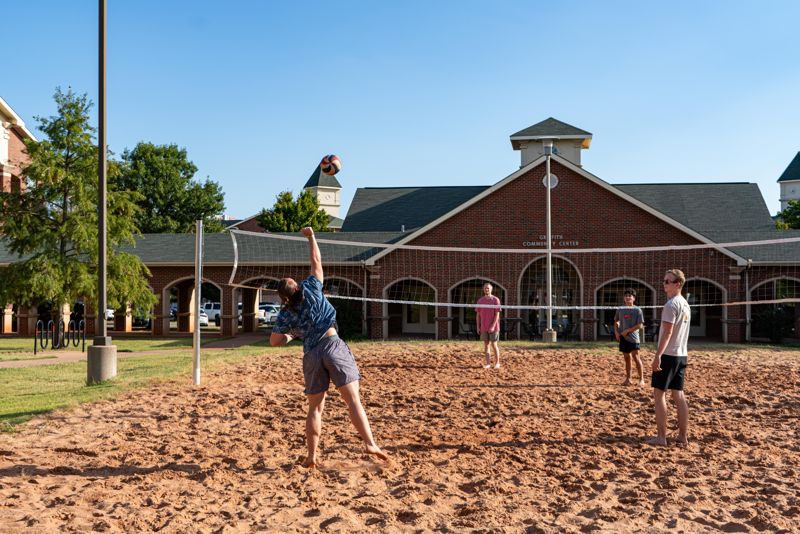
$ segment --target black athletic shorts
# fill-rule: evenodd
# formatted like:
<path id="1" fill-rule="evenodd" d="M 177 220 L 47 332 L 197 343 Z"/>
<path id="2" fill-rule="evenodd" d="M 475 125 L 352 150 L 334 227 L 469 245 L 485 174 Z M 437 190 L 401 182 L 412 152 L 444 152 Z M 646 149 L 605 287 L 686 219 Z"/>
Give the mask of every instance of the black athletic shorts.
<path id="1" fill-rule="evenodd" d="M 629 341 L 624 337 L 620 337 L 619 344 L 619 351 L 623 353 L 629 353 L 635 350 L 640 350 L 640 343 L 634 343 Z"/>
<path id="2" fill-rule="evenodd" d="M 652 373 L 651 384 L 652 387 L 663 391 L 670 390 L 682 391 L 684 387 L 685 371 L 687 364 L 687 356 L 679 356 L 662 355 L 661 360 L 661 371 Z"/>

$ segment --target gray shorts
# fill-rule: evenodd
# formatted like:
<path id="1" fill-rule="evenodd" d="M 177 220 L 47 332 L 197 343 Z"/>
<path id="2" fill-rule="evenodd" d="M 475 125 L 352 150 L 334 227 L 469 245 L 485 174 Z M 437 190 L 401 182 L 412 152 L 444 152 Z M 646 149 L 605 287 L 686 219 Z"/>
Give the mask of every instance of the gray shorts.
<path id="1" fill-rule="evenodd" d="M 331 379 L 337 388 L 362 379 L 353 355 L 346 343 L 336 335 L 324 338 L 303 357 L 303 370 L 305 385 L 305 394 L 310 395 L 328 391 Z"/>
<path id="2" fill-rule="evenodd" d="M 495 332 L 482 332 L 481 335 L 481 340 L 484 341 L 490 341 L 494 342 L 499 340 L 499 331 Z"/>

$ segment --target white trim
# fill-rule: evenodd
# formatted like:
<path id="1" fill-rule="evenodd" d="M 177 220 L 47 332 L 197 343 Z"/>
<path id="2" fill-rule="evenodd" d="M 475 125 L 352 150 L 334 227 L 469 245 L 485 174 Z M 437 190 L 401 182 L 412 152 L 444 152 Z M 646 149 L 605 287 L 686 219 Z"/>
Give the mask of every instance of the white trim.
<path id="1" fill-rule="evenodd" d="M 597 299 L 599 291 L 607 285 L 620 280 L 629 280 L 641 284 L 651 291 L 653 296 L 653 305 L 648 308 L 642 308 L 638 303 L 638 294 L 634 305 L 642 309 L 644 315 L 646 320 L 645 310 L 652 311 L 652 316 L 651 318 L 654 322 L 659 320 L 655 305 L 659 295 L 656 289 L 643 280 L 636 278 L 624 276 L 621 276 L 608 280 L 595 288 L 593 294 L 593 299 L 594 305 L 599 310 L 601 309 Z M 598 319 L 594 333 L 594 341 L 597 341 L 598 337 L 598 331 L 601 323 L 597 313 L 594 314 Z M 645 340 L 641 340 L 643 344 Z"/>
<path id="2" fill-rule="evenodd" d="M 552 155 L 551 158 L 597 185 L 694 238 L 702 243 L 709 245 L 736 261 L 738 265 L 747 265 L 747 260 L 721 247 L 715 242 L 702 235 L 618 189 L 580 167 L 557 155 Z M 374 265 L 376 261 L 393 251 L 399 245 L 403 245 L 420 236 L 485 198 L 544 162 L 547 158 L 543 155 L 477 195 L 469 200 L 415 231 L 404 238 L 368 259 L 365 263 L 369 265 Z"/>
<path id="3" fill-rule="evenodd" d="M 584 308 L 583 303 L 583 296 L 584 283 L 581 271 L 575 263 L 566 257 L 559 254 L 553 254 L 551 259 L 561 259 L 570 265 L 574 270 L 578 276 L 579 284 L 578 290 L 579 300 L 577 307 L 569 306 L 552 306 L 555 308 L 577 309 L 579 311 L 578 316 L 578 333 L 580 341 L 584 341 L 583 330 L 581 320 L 583 316 L 582 312 Z M 522 285 L 523 279 L 526 273 L 534 263 L 547 259 L 547 255 L 540 255 L 529 262 L 521 269 L 517 284 L 517 298 L 518 304 L 521 308 L 525 307 L 531 309 L 537 309 L 534 307 L 524 306 L 522 300 Z M 541 309 L 548 309 L 547 305 L 543 305 Z"/>
<path id="4" fill-rule="evenodd" d="M 324 274 L 323 279 L 324 277 L 323 287 L 327 281 L 332 280 L 343 280 L 355 286 L 360 290 L 362 294 L 362 298 L 367 298 L 366 295 L 365 288 L 360 284 L 348 278 L 341 276 L 334 275 L 332 276 L 325 276 Z M 335 298 L 338 296 L 332 296 Z"/>
<path id="5" fill-rule="evenodd" d="M 38 141 L 34 135 L 25 127 L 25 124 L 21 117 L 12 109 L 2 97 L 0 97 L 0 111 L 7 115 L 12 120 L 8 121 L 15 127 L 23 132 L 25 136 L 34 141 Z"/>
<path id="6" fill-rule="evenodd" d="M 384 300 L 388 300 L 388 289 L 399 282 L 406 280 L 411 280 L 420 282 L 432 288 L 434 292 L 434 301 L 426 304 L 435 305 L 438 301 L 438 290 L 434 285 L 424 279 L 412 276 L 408 276 L 395 279 L 384 286 L 382 290 L 382 295 Z M 388 302 L 384 302 L 382 305 L 382 311 L 383 321 L 382 334 L 383 340 L 388 340 L 388 326 L 389 322 L 388 315 Z M 439 340 L 438 329 L 438 325 L 434 319 L 434 329 L 435 339 Z M 405 306 L 409 304 L 403 303 L 403 312 L 405 315 Z"/>
<path id="7" fill-rule="evenodd" d="M 463 279 L 455 283 L 447 290 L 448 302 L 452 303 L 453 299 L 453 290 L 466 282 L 474 280 L 483 280 L 485 285 L 488 281 L 493 287 L 498 287 L 503 290 L 505 304 L 508 302 L 508 290 L 503 285 L 488 277 L 472 276 Z M 448 335 L 448 339 L 454 339 L 460 330 L 459 328 L 454 334 L 454 321 L 450 321 Z M 454 306 L 448 306 L 448 309 L 454 308 Z M 501 300 L 501 306 L 503 306 L 504 302 Z M 492 296 L 497 296 L 494 292 Z"/>
<path id="8" fill-rule="evenodd" d="M 728 343 L 728 326 L 727 322 L 728 308 L 727 304 L 728 302 L 728 291 L 726 287 L 720 283 L 711 279 L 703 277 L 695 276 L 696 277 L 687 278 L 681 288 L 682 293 L 688 282 L 698 281 L 710 284 L 720 290 L 722 295 L 722 301 L 719 305 L 722 309 L 721 325 L 722 327 L 722 343 Z M 706 305 L 704 306 L 695 306 L 698 307 L 709 307 Z"/>

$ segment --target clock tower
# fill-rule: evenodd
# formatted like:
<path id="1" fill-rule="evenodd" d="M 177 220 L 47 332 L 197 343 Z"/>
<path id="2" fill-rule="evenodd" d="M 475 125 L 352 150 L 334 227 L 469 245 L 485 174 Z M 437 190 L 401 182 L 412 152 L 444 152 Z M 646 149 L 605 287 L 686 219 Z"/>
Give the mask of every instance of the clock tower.
<path id="1" fill-rule="evenodd" d="M 311 190 L 320 205 L 320 208 L 333 217 L 339 217 L 341 201 L 340 198 L 340 192 L 342 188 L 336 177 L 322 173 L 320 166 L 317 167 L 305 185 L 303 190 Z"/>

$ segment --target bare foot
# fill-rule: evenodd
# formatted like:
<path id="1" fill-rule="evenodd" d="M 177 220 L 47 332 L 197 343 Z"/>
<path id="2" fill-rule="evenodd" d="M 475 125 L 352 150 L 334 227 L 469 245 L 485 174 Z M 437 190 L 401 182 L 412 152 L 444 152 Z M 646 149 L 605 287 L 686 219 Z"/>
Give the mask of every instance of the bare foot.
<path id="1" fill-rule="evenodd" d="M 367 453 L 383 461 L 388 461 L 389 457 L 386 453 L 381 450 L 378 446 L 374 445 L 366 445 L 365 449 Z"/>
<path id="2" fill-rule="evenodd" d="M 661 446 L 666 446 L 667 444 L 666 439 L 664 438 L 654 437 L 647 440 L 646 443 L 650 445 Z"/>
<path id="3" fill-rule="evenodd" d="M 685 436 L 678 436 L 676 444 L 680 447 L 688 447 L 689 443 L 688 438 Z"/>
<path id="4" fill-rule="evenodd" d="M 308 457 L 303 461 L 302 466 L 309 469 L 313 469 L 316 468 L 316 459 L 313 459 L 309 457 Z"/>
<path id="5" fill-rule="evenodd" d="M 645 385 L 644 379 L 643 378 L 639 380 L 638 384 L 640 387 Z"/>
<path id="6" fill-rule="evenodd" d="M 625 386 L 627 386 L 631 384 L 631 382 L 629 378 L 626 378 L 622 385 Z"/>

